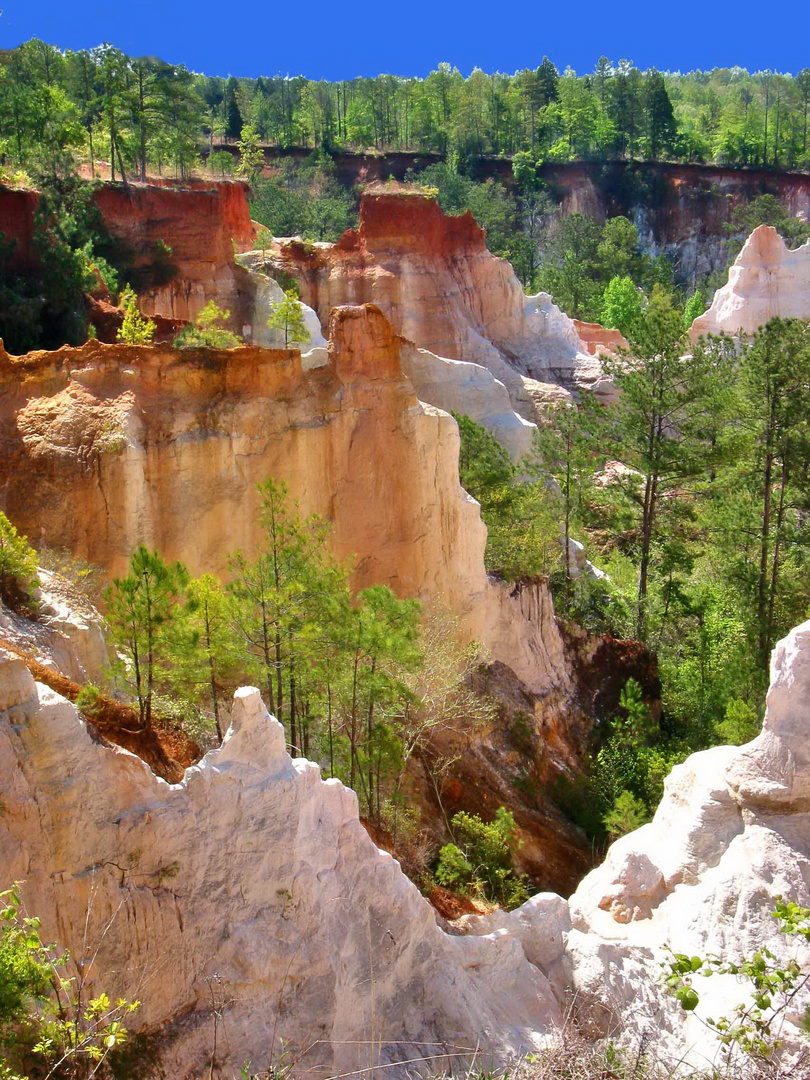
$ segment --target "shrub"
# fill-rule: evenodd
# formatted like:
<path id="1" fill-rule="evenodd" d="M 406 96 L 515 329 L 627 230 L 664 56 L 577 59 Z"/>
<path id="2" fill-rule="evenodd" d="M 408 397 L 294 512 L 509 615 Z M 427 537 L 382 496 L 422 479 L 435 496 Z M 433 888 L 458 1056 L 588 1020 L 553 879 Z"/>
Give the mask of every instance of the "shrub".
<path id="1" fill-rule="evenodd" d="M 29 597 L 30 591 L 38 586 L 36 551 L 29 544 L 25 536 L 20 535 L 4 513 L 0 512 L 0 597 L 13 606 Z"/>
<path id="2" fill-rule="evenodd" d="M 76 708 L 87 717 L 92 719 L 98 712 L 101 695 L 99 688 L 91 683 L 89 683 L 82 687 L 77 696 L 75 702 Z"/>
<path id="3" fill-rule="evenodd" d="M 117 341 L 132 345 L 151 344 L 156 328 L 154 321 L 141 314 L 138 307 L 138 299 L 133 289 L 127 285 L 119 298 L 119 303 L 125 312 L 123 322 L 117 333 Z"/>
<path id="4" fill-rule="evenodd" d="M 648 820 L 647 808 L 643 802 L 625 789 L 619 794 L 613 806 L 604 817 L 604 825 L 612 841 L 637 829 Z"/>
<path id="5" fill-rule="evenodd" d="M 460 892 L 473 892 L 508 908 L 518 906 L 529 896 L 526 877 L 516 873 L 513 858 L 515 824 L 513 814 L 501 806 L 492 822 L 486 823 L 477 815 L 461 811 L 452 818 L 452 827 L 456 842 L 445 845 L 440 851 L 435 876 L 438 883 Z"/>
<path id="6" fill-rule="evenodd" d="M 39 936 L 40 920 L 26 915 L 20 897 L 20 882 L 0 895 L 0 1042 L 4 1059 L 0 1066 L 0 1076 L 5 1080 L 18 1080 L 18 1070 L 36 1075 L 109 1078 L 108 1058 L 111 1053 L 125 1042 L 128 1032 L 122 1021 L 139 1007 L 139 1002 L 130 1003 L 121 998 L 114 1004 L 104 992 L 90 998 L 85 981 L 91 976 L 92 962 L 81 965 L 77 976 L 67 976 L 69 956 Z"/>
<path id="7" fill-rule="evenodd" d="M 690 296 L 685 305 L 683 321 L 685 330 L 689 330 L 694 320 L 704 313 L 706 309 L 702 291 L 698 290 Z"/>
<path id="8" fill-rule="evenodd" d="M 210 301 L 200 313 L 195 323 L 185 326 L 173 341 L 176 348 L 200 348 L 229 349 L 243 344 L 242 339 L 237 335 L 227 330 L 224 325 L 230 317 L 230 311 L 219 308 L 214 301 Z"/>

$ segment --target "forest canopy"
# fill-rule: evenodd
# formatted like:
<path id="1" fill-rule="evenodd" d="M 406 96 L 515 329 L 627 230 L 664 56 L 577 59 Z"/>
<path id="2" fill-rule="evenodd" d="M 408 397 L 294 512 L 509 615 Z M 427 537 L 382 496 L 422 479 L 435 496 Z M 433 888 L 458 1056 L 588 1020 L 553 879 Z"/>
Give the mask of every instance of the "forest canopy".
<path id="1" fill-rule="evenodd" d="M 808 106 L 810 102 L 810 67 L 792 75 L 769 70 L 751 73 L 740 67 L 678 73 L 641 70 L 628 60 L 600 58 L 593 72 L 560 71 L 545 56 L 535 69 L 489 74 L 477 68 L 467 76 L 446 62 L 423 78 L 386 75 L 333 82 L 278 76 L 252 79 L 203 75 L 153 58 L 133 59 L 107 43 L 87 51 L 63 51 L 34 39 L 0 56 L 0 151 L 5 159 L 24 167 L 42 145 L 81 147 L 89 160 L 102 155 L 120 175 L 170 167 L 183 173 L 203 151 L 241 139 L 246 128 L 265 146 L 334 150 L 414 151 L 464 158 L 529 152 L 535 161 L 606 159 L 669 160 L 792 169 L 808 167 Z"/>

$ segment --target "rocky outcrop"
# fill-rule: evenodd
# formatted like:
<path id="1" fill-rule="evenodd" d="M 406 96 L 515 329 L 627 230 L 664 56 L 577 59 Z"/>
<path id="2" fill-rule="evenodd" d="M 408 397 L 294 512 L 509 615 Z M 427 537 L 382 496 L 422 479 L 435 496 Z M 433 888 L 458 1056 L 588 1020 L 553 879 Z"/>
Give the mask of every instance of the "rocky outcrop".
<path id="1" fill-rule="evenodd" d="M 485 234 L 469 212 L 459 217 L 444 215 L 435 199 L 414 191 L 391 194 L 364 194 L 361 204 L 359 230 L 349 230 L 337 244 L 305 244 L 298 239 L 277 240 L 267 254 L 268 264 L 275 273 L 292 275 L 299 282 L 303 300 L 325 320 L 331 307 L 342 303 L 376 302 L 401 335 L 439 356 L 485 366 L 508 390 L 514 408 L 532 422 L 536 416 L 523 384 L 523 376 L 576 388 L 602 389 L 602 378 L 598 360 L 586 352 L 572 321 L 554 305 L 547 293 L 527 298 L 509 263 L 486 250 Z"/>
<path id="2" fill-rule="evenodd" d="M 59 575 L 39 568 L 38 573 L 39 585 L 34 598 L 34 619 L 24 618 L 0 603 L 0 647 L 4 644 L 23 650 L 40 663 L 76 682 L 99 682 L 112 660 L 106 643 L 103 620 L 94 606 L 81 596 L 72 584 Z"/>
<path id="3" fill-rule="evenodd" d="M 144 313 L 169 320 L 192 321 L 210 299 L 231 310 L 236 328 L 247 285 L 234 260 L 234 252 L 251 248 L 255 231 L 249 215 L 246 183 L 200 180 L 153 182 L 99 185 L 93 195 L 108 230 L 119 246 L 118 257 L 130 267 Z M 36 191 L 0 189 L 0 234 L 16 243 L 12 257 L 22 269 L 37 261 L 32 246 L 34 213 L 38 198 Z"/>
<path id="4" fill-rule="evenodd" d="M 810 242 L 794 250 L 789 249 L 779 233 L 771 226 L 761 225 L 752 232 L 730 270 L 727 283 L 715 293 L 711 307 L 694 321 L 688 333 L 694 343 L 701 335 L 724 333 L 734 336 L 754 334 L 759 327 L 776 317 L 810 319 Z"/>
<path id="5" fill-rule="evenodd" d="M 435 913 L 389 855 L 378 850 L 359 822 L 356 796 L 337 781 L 322 781 L 316 765 L 287 756 L 282 727 L 268 715 L 255 688 L 237 691 L 227 740 L 175 785 L 166 784 L 128 752 L 94 743 L 72 705 L 33 680 L 21 661 L 0 657 L 0 781 L 5 809 L 0 819 L 0 860 L 5 880 L 25 879 L 25 903 L 42 917 L 46 932 L 79 956 L 96 955 L 92 979 L 110 993 L 144 1001 L 131 1026 L 159 1033 L 162 1071 L 178 1079 L 200 1077 L 212 1064 L 230 1074 L 247 1062 L 262 1072 L 283 1059 L 301 1076 L 342 1073 L 397 1061 L 423 1062 L 437 1069 L 474 1057 L 478 1066 L 538 1047 L 561 1015 L 547 980 L 511 936 L 502 932 L 476 938 L 450 936 L 438 927 Z M 214 1055 L 212 999 L 227 1032 Z"/>
<path id="6" fill-rule="evenodd" d="M 223 1010 L 229 1038 L 220 1043 L 217 1065 L 231 1069 L 246 1060 L 265 1069 L 284 1054 L 298 1075 L 367 1069 L 374 1065 L 428 1059 L 434 1069 L 449 1064 L 449 1055 L 476 1052 L 492 1063 L 540 1046 L 572 1008 L 584 1033 L 652 1047 L 660 1058 L 705 1068 L 720 1061 L 718 1042 L 699 1017 L 731 1015 L 745 990 L 731 974 L 695 981 L 702 1000 L 697 1016 L 683 1012 L 665 993 L 661 972 L 668 950 L 733 959 L 767 946 L 778 958 L 786 951 L 771 912 L 778 897 L 810 905 L 810 756 L 807 751 L 810 690 L 810 623 L 804 623 L 776 647 L 764 732 L 745 748 L 720 747 L 694 755 L 671 773 L 653 823 L 619 840 L 569 901 L 540 893 L 514 912 L 464 917 L 449 936 L 395 862 L 377 849 L 358 822 L 356 797 L 337 781 L 322 782 L 316 765 L 287 757 L 282 729 L 265 711 L 257 689 L 238 690 L 227 740 L 173 786 L 161 781 L 136 757 L 93 740 L 70 702 L 34 681 L 21 661 L 0 655 L 0 864 L 9 879 L 25 879 L 25 901 L 42 916 L 46 932 L 83 957 L 98 947 L 92 978 L 110 992 L 144 1000 L 134 1025 L 158 1034 L 165 1074 L 190 1079 L 210 1060 L 214 1011 Z M 792 1054 L 805 997 L 796 997 L 781 1029 L 784 1055 Z M 797 954 L 806 971 L 810 952 L 805 944 Z"/>
<path id="7" fill-rule="evenodd" d="M 210 299 L 235 314 L 241 305 L 240 292 L 244 287 L 234 261 L 234 253 L 251 247 L 254 229 L 249 216 L 246 184 L 230 182 L 190 181 L 183 184 L 103 184 L 97 190 L 95 197 L 108 229 L 124 248 L 136 273 L 141 309 L 148 314 L 178 320 L 193 320 Z"/>
<path id="8" fill-rule="evenodd" d="M 775 647 L 771 665 L 771 684 L 762 734 L 746 747 L 719 747 L 693 755 L 667 778 L 664 798 L 652 823 L 614 843 L 604 864 L 588 876 L 571 899 L 570 908 L 574 930 L 567 938 L 572 979 L 585 1004 L 598 1002 L 600 1015 L 637 1032 L 660 1025 L 671 1048 L 689 1048 L 692 1063 L 715 1061 L 718 1048 L 714 1037 L 697 1019 L 661 1003 L 662 992 L 654 971 L 667 946 L 690 955 L 719 955 L 733 960 L 767 947 L 778 957 L 796 951 L 795 941 L 785 941 L 771 915 L 777 896 L 810 907 L 810 757 L 806 747 L 810 724 L 810 623 L 803 623 Z M 741 985 L 733 976 L 715 976 L 696 984 L 704 1003 L 699 1016 L 730 1016 L 742 995 Z M 789 1011 L 784 1033 L 789 1044 L 805 1002 L 797 1000 Z M 640 973 L 626 981 L 606 971 L 613 964 L 637 968 Z M 805 971 L 810 963 L 810 950 L 805 946 L 798 949 Z M 643 971 L 648 984 L 640 998 L 636 991 Z"/>
<path id="9" fill-rule="evenodd" d="M 263 272 L 264 254 L 261 250 L 255 250 L 236 255 L 237 265 L 247 271 L 250 287 L 245 293 L 242 304 L 242 335 L 246 342 L 265 348 L 285 348 L 284 333 L 282 329 L 271 329 L 268 325 L 268 320 L 277 305 L 284 297 L 284 290 L 273 278 Z M 313 309 L 302 303 L 301 311 L 308 339 L 299 343 L 302 353 L 326 346 L 320 320 Z"/>
<path id="10" fill-rule="evenodd" d="M 530 451 L 534 425 L 514 411 L 506 387 L 484 366 L 457 360 L 449 360 L 408 343 L 401 350 L 403 370 L 413 385 L 420 400 L 450 412 L 463 413 L 486 428 L 510 453 L 516 460 Z M 272 263 L 263 249 L 237 256 L 239 264 L 248 271 L 253 288 L 252 307 L 244 306 L 247 322 L 243 328 L 245 339 L 259 345 L 283 345 L 283 335 L 278 331 L 268 330 L 266 321 L 272 307 L 282 296 L 282 288 L 272 277 Z M 302 303 L 302 310 L 310 340 L 300 347 L 305 350 L 324 345 L 318 315 L 307 305 Z"/>
<path id="11" fill-rule="evenodd" d="M 271 475 L 285 480 L 305 512 L 317 512 L 333 522 L 333 548 L 340 558 L 354 557 L 356 586 L 386 583 L 401 595 L 441 598 L 462 620 L 468 637 L 482 643 L 489 657 L 511 666 L 532 692 L 569 694 L 569 678 L 548 598 L 537 603 L 487 580 L 483 563 L 485 532 L 477 504 L 458 486 L 459 430 L 446 412 L 420 403 L 402 369 L 401 350 L 409 350 L 375 306 L 337 308 L 330 323 L 329 350 L 315 349 L 303 360 L 297 351 L 242 348 L 222 352 L 89 344 L 0 361 L 0 504 L 33 543 L 68 550 L 116 575 L 124 571 L 133 547 L 141 540 L 188 564 L 192 572 L 225 570 L 228 554 L 239 548 L 250 554 L 259 542 L 257 485 Z"/>

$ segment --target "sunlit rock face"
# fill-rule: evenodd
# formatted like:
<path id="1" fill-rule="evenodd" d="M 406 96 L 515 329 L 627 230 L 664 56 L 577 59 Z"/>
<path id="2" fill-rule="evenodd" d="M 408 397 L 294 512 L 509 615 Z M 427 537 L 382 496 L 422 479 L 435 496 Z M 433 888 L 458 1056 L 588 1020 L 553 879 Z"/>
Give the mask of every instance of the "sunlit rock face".
<path id="1" fill-rule="evenodd" d="M 791 251 L 778 232 L 771 226 L 761 225 L 752 232 L 730 270 L 727 283 L 716 292 L 710 308 L 693 322 L 688 335 L 694 341 L 706 334 L 752 335 L 774 317 L 809 319 L 810 315 L 810 242 Z"/>
<path id="2" fill-rule="evenodd" d="M 486 535 L 478 506 L 458 484 L 459 429 L 448 413 L 420 402 L 403 370 L 401 353 L 410 349 L 374 305 L 335 309 L 329 327 L 329 350 L 316 349 L 302 359 L 298 351 L 241 348 L 220 352 L 88 343 L 80 348 L 0 358 L 0 466 L 8 480 L 0 493 L 1 507 L 34 542 L 68 550 L 116 575 L 125 571 L 132 549 L 141 541 L 185 562 L 193 572 L 226 572 L 228 555 L 237 549 L 253 554 L 262 541 L 257 485 L 271 476 L 285 481 L 304 512 L 317 512 L 333 523 L 332 548 L 341 559 L 353 558 L 355 585 L 388 584 L 400 595 L 439 599 L 460 617 L 468 637 L 483 644 L 488 656 L 510 665 L 531 690 L 569 692 L 570 675 L 549 599 L 535 605 L 488 580 L 482 562 Z"/>
<path id="3" fill-rule="evenodd" d="M 254 233 L 247 202 L 247 187 L 244 183 L 196 180 L 179 185 L 171 183 L 161 184 L 101 185 L 94 195 L 107 227 L 115 238 L 125 245 L 135 270 L 141 309 L 148 314 L 176 320 L 194 320 L 206 304 L 212 300 L 236 316 L 244 284 L 234 260 L 235 252 L 251 248 Z"/>
<path id="4" fill-rule="evenodd" d="M 0 864 L 9 880 L 25 879 L 25 902 L 43 917 L 45 931 L 82 957 L 98 946 L 93 977 L 110 992 L 144 1001 L 134 1026 L 157 1033 L 164 1072 L 191 1080 L 210 1061 L 213 1012 L 226 1002 L 227 1041 L 219 1050 L 221 1067 L 267 1067 L 283 1053 L 295 1060 L 297 1075 L 350 1071 L 426 1056 L 438 1070 L 467 1053 L 503 1065 L 514 1055 L 539 1048 L 572 1010 L 583 1033 L 652 1048 L 663 1060 L 706 1068 L 721 1063 L 718 1044 L 699 1016 L 731 1016 L 745 989 L 732 975 L 695 980 L 702 1001 L 696 1017 L 685 1013 L 665 993 L 661 972 L 669 951 L 738 958 L 764 946 L 780 957 L 786 950 L 771 914 L 778 896 L 810 905 L 810 816 L 807 733 L 810 722 L 810 623 L 804 623 L 776 647 L 764 732 L 745 748 L 719 747 L 694 755 L 672 772 L 654 822 L 614 843 L 604 863 L 587 877 L 570 901 L 544 892 L 513 912 L 464 918 L 448 932 L 392 858 L 378 850 L 359 823 L 356 796 L 336 781 L 323 782 L 315 764 L 287 757 L 282 728 L 265 710 L 257 689 L 237 691 L 227 740 L 173 786 L 157 778 L 140 759 L 92 738 L 72 704 L 33 680 L 22 661 L 0 653 Z M 796 997 L 780 1030 L 786 1070 L 794 1058 L 805 995 Z M 798 948 L 799 963 L 810 964 L 808 948 Z"/>
<path id="5" fill-rule="evenodd" d="M 236 1075 L 246 1062 L 262 1072 L 279 1060 L 295 1060 L 296 1076 L 343 1072 L 421 1056 L 441 1068 L 446 1053 L 454 1063 L 465 1050 L 478 1061 L 499 1060 L 540 1044 L 562 1015 L 545 976 L 527 960 L 518 942 L 503 932 L 477 938 L 450 936 L 439 927 L 433 910 L 391 857 L 377 848 L 359 822 L 356 796 L 337 781 L 322 781 L 317 765 L 288 757 L 281 725 L 268 715 L 255 688 L 237 691 L 227 740 L 175 785 L 166 784 L 130 753 L 94 742 L 72 704 L 33 680 L 21 661 L 0 656 L 0 779 L 4 808 L 0 823 L 0 863 L 6 880 L 23 879 L 26 904 L 74 956 L 96 955 L 93 976 L 110 994 L 144 1002 L 133 1027 L 159 1032 L 158 1045 L 164 1074 L 191 1080 L 207 1072 L 212 1053 L 212 999 L 221 1006 L 227 1037 L 219 1043 L 217 1066 Z"/>
<path id="6" fill-rule="evenodd" d="M 599 358 L 587 352 L 573 322 L 554 305 L 547 293 L 527 298 L 509 263 L 492 255 L 486 248 L 485 234 L 469 212 L 459 217 L 444 215 L 434 199 L 418 193 L 364 194 L 361 204 L 359 230 L 349 230 L 337 244 L 305 244 L 297 239 L 275 240 L 266 257 L 278 273 L 291 274 L 300 284 L 303 300 L 317 311 L 322 322 L 336 303 L 377 302 L 399 333 L 435 355 L 485 366 L 507 388 L 514 408 L 530 421 L 536 420 L 533 405 L 524 387 L 523 376 L 576 388 L 603 389 Z"/>

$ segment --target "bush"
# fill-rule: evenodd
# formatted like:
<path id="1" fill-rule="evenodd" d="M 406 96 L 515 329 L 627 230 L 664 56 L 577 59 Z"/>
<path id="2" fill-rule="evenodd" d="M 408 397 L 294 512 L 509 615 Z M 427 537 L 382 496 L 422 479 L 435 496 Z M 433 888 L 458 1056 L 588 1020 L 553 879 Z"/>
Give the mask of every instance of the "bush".
<path id="1" fill-rule="evenodd" d="M 604 825 L 612 841 L 637 829 L 648 820 L 647 808 L 643 802 L 625 789 L 620 793 L 611 809 L 604 817 Z"/>
<path id="2" fill-rule="evenodd" d="M 120 296 L 119 301 L 125 312 L 123 322 L 117 333 L 117 341 L 132 345 L 151 344 L 157 326 L 152 320 L 140 313 L 138 306 L 138 299 L 133 289 L 127 285 Z"/>
<path id="3" fill-rule="evenodd" d="M 194 324 L 185 326 L 173 341 L 176 348 L 199 348 L 230 349 L 243 344 L 242 339 L 237 335 L 226 329 L 224 325 L 230 317 L 230 311 L 219 308 L 214 301 L 210 301 L 203 309 Z"/>
<path id="4" fill-rule="evenodd" d="M 515 872 L 512 849 L 514 845 L 515 824 L 513 814 L 502 807 L 497 811 L 494 821 L 485 824 L 478 815 L 460 812 L 452 818 L 452 827 L 457 843 L 449 843 L 440 850 L 435 876 L 439 884 L 463 893 L 472 892 L 509 908 L 516 907 L 528 898 L 527 878 Z"/>
<path id="5" fill-rule="evenodd" d="M 25 536 L 20 535 L 4 513 L 0 512 L 0 597 L 6 602 L 13 606 L 28 599 L 31 591 L 38 586 L 36 552 L 30 545 Z"/>
<path id="6" fill-rule="evenodd" d="M 114 1004 L 103 991 L 92 997 L 88 992 L 93 963 L 82 964 L 73 978 L 67 975 L 69 955 L 39 937 L 40 920 L 26 915 L 20 897 L 20 883 L 15 883 L 14 887 L 0 894 L 0 1044 L 4 1058 L 0 1065 L 0 1077 L 4 1080 L 19 1080 L 18 1071 L 37 1075 L 110 1078 L 109 1055 L 125 1042 L 128 1033 L 123 1020 L 139 1008 L 140 1003 L 119 999 Z"/>
<path id="7" fill-rule="evenodd" d="M 76 708 L 87 717 L 91 719 L 98 713 L 101 695 L 99 688 L 91 683 L 89 683 L 82 687 L 77 696 L 75 702 Z"/>

